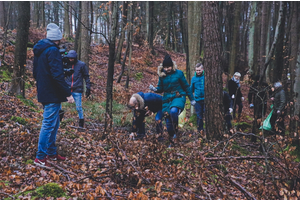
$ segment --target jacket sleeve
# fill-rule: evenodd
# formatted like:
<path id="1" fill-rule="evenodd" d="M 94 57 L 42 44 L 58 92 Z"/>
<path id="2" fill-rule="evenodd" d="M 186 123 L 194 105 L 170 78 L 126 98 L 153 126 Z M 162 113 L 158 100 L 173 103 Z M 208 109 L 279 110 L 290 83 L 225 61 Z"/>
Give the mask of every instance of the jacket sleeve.
<path id="1" fill-rule="evenodd" d="M 64 78 L 64 74 L 63 70 L 61 54 L 60 56 L 58 49 L 55 48 L 57 47 L 50 47 L 48 53 L 47 52 L 48 58 L 48 63 L 50 67 L 50 72 L 52 77 L 57 85 L 58 89 L 67 97 L 71 95 L 71 91 L 69 87 Z"/>
<path id="2" fill-rule="evenodd" d="M 234 81 L 230 80 L 228 82 L 228 91 L 230 96 L 231 96 L 235 93 L 232 83 Z"/>
<path id="3" fill-rule="evenodd" d="M 194 99 L 194 96 L 191 90 L 190 86 L 187 81 L 182 71 L 181 74 L 180 79 L 181 85 L 183 89 L 186 93 L 190 100 L 191 101 L 195 100 Z"/>
<path id="4" fill-rule="evenodd" d="M 90 81 L 89 74 L 86 64 L 84 64 L 82 68 L 82 71 L 83 77 L 85 80 L 86 84 L 86 88 L 89 89 L 90 89 Z"/>
<path id="5" fill-rule="evenodd" d="M 157 89 L 156 93 L 160 93 L 164 92 L 163 83 L 162 79 L 160 77 L 156 88 Z"/>
<path id="6" fill-rule="evenodd" d="M 284 107 L 286 103 L 286 99 L 284 90 L 281 90 L 280 93 L 280 102 L 279 109 L 280 111 L 283 110 Z"/>

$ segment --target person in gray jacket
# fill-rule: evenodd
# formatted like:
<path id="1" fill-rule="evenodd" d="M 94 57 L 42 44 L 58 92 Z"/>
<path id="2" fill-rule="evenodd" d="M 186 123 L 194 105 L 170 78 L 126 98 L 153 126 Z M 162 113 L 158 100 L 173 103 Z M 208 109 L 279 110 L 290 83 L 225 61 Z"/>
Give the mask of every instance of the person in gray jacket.
<path id="1" fill-rule="evenodd" d="M 88 70 L 85 63 L 77 59 L 77 54 L 75 50 L 70 50 L 66 56 L 69 59 L 68 68 L 72 68 L 75 72 L 71 75 L 65 77 L 66 81 L 67 82 L 71 89 L 72 97 L 73 95 L 76 105 L 76 109 L 78 113 L 79 117 L 79 127 L 83 128 L 84 126 L 84 118 L 82 106 L 82 93 L 84 92 L 84 88 L 83 79 L 85 80 L 86 86 L 86 96 L 87 98 L 90 94 L 90 80 Z"/>
<path id="2" fill-rule="evenodd" d="M 282 86 L 281 82 L 276 82 L 274 85 L 274 95 L 271 99 L 273 102 L 273 113 L 271 117 L 270 122 L 272 126 L 273 131 L 275 131 L 275 133 L 285 134 L 285 130 L 284 119 L 285 113 L 286 99 L 285 92 Z M 275 124 L 277 121 L 277 128 L 275 128 Z"/>

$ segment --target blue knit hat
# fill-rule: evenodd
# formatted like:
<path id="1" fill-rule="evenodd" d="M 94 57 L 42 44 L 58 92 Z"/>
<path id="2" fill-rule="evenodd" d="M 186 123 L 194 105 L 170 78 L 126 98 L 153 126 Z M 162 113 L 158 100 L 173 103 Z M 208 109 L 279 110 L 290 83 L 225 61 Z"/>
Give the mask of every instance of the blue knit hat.
<path id="1" fill-rule="evenodd" d="M 164 59 L 163 63 L 163 67 L 166 67 L 173 66 L 173 62 L 170 56 L 170 55 L 167 54 Z"/>
<path id="2" fill-rule="evenodd" d="M 71 58 L 77 59 L 77 54 L 75 50 L 70 50 L 66 56 L 66 57 Z"/>

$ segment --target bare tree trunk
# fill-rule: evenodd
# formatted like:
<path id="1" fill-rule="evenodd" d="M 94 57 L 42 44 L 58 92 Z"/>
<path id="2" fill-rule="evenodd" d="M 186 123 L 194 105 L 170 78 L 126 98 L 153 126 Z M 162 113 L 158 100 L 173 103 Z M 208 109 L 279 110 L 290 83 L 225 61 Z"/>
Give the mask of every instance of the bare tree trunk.
<path id="1" fill-rule="evenodd" d="M 241 2 L 236 1 L 235 3 L 234 10 L 234 20 L 233 33 L 231 43 L 230 57 L 229 68 L 229 74 L 232 75 L 233 75 L 237 66 L 236 67 L 237 61 L 237 57 L 239 45 L 238 46 L 239 36 L 239 32 L 240 26 L 239 28 L 240 20 L 240 14 Z"/>
<path id="2" fill-rule="evenodd" d="M 190 84 L 192 78 L 195 71 L 194 66 L 201 61 L 200 58 L 200 48 L 201 28 L 201 14 L 202 2 L 200 1 L 189 1 L 188 4 L 188 37 L 189 55 L 188 60 L 189 58 L 189 71 L 188 69 L 186 73 L 187 75 L 187 80 Z"/>
<path id="3" fill-rule="evenodd" d="M 187 23 L 188 25 L 186 18 L 186 16 L 184 20 L 183 14 L 183 10 L 184 10 L 183 6 L 183 2 L 179 2 L 180 4 L 180 18 L 179 22 L 180 24 L 180 28 L 182 32 L 182 37 L 183 41 L 184 51 L 186 54 L 186 72 L 189 72 L 189 53 L 188 48 L 189 50 L 188 45 L 188 36 L 187 29 L 188 31 Z"/>
<path id="4" fill-rule="evenodd" d="M 299 41 L 298 34 L 299 29 L 298 26 L 298 2 L 291 2 L 291 6 L 292 14 L 291 19 L 292 17 L 290 36 L 290 46 L 291 44 L 290 60 L 289 64 L 291 83 L 290 98 L 290 102 L 294 102 L 296 100 L 295 98 L 295 94 L 294 89 L 295 79 L 297 60 L 298 45 Z M 296 130 L 294 116 L 296 112 L 294 104 L 290 104 L 290 114 L 291 118 L 290 125 L 290 136 L 294 137 L 292 136 L 295 134 L 293 134 Z"/>
<path id="5" fill-rule="evenodd" d="M 122 17 L 121 30 L 122 30 L 120 39 L 119 40 L 119 41 L 116 54 L 116 59 L 114 60 L 118 63 L 121 63 L 121 57 L 122 49 L 125 37 L 125 29 L 127 22 L 127 15 L 128 3 L 127 1 L 123 1 L 122 13 Z"/>
<path id="6" fill-rule="evenodd" d="M 44 21 L 46 21 L 45 18 L 45 2 L 43 1 L 40 2 L 41 14 L 41 23 L 42 27 L 45 27 L 46 22 Z"/>
<path id="7" fill-rule="evenodd" d="M 173 28 L 172 26 L 173 31 L 173 35 L 172 33 L 173 37 L 172 39 L 174 46 L 173 44 L 175 52 L 177 52 L 178 51 L 177 46 L 177 42 L 176 31 L 175 20 L 175 16 L 173 8 L 172 9 L 172 24 Z"/>
<path id="8" fill-rule="evenodd" d="M 89 27 L 89 2 L 87 1 L 83 1 L 82 4 L 82 22 L 84 25 L 85 26 L 81 26 L 81 59 L 86 65 L 89 70 L 89 61 L 90 43 L 90 36 L 86 27 Z"/>
<path id="9" fill-rule="evenodd" d="M 260 48 L 260 65 L 258 73 L 261 74 L 263 73 L 263 67 L 265 62 L 266 52 L 266 36 L 268 24 L 267 17 L 267 9 L 268 3 L 267 1 L 263 1 L 262 4 L 262 10 L 261 30 Z"/>
<path id="10" fill-rule="evenodd" d="M 70 30 L 69 15 L 69 3 L 70 2 L 66 1 L 65 0 L 64 5 L 64 30 L 65 37 L 68 41 L 70 38 Z"/>
<path id="11" fill-rule="evenodd" d="M 30 2 L 26 1 L 21 1 L 17 3 L 18 7 L 18 24 L 16 41 L 15 56 L 13 71 L 13 78 L 11 87 L 9 91 L 12 94 L 25 96 L 25 71 L 27 52 L 27 45 L 29 32 L 30 20 Z"/>
<path id="12" fill-rule="evenodd" d="M 35 10 L 35 20 L 36 26 L 37 28 L 41 25 L 39 24 L 40 18 L 40 5 L 39 7 L 40 2 L 38 1 L 36 1 L 35 4 L 34 8 Z"/>
<path id="13" fill-rule="evenodd" d="M 70 26 L 69 24 L 70 28 L 70 37 L 73 38 L 73 19 L 72 21 L 73 15 L 73 11 L 72 6 L 73 8 L 73 3 L 74 2 L 70 1 L 67 3 L 70 5 L 69 8 L 69 22 Z"/>
<path id="14" fill-rule="evenodd" d="M 54 1 L 53 4 L 54 8 L 53 13 L 54 11 L 54 23 L 58 25 L 59 27 L 59 5 L 57 1 Z"/>
<path id="15" fill-rule="evenodd" d="M 205 109 L 206 134 L 207 140 L 215 139 L 221 139 L 225 129 L 225 126 L 222 113 L 223 113 L 223 97 L 222 84 L 221 51 L 221 44 L 219 24 L 218 14 L 218 7 L 217 3 L 211 2 L 207 2 L 203 2 L 203 26 L 205 27 L 203 31 L 204 49 L 205 82 L 205 90 L 210 92 L 205 92 L 205 106 L 210 109 Z"/>
<path id="16" fill-rule="evenodd" d="M 112 112 L 113 92 L 113 82 L 114 68 L 115 48 L 115 43 L 117 28 L 117 4 L 113 2 L 111 2 L 113 8 L 112 13 L 112 21 L 110 34 L 109 51 L 109 55 L 108 72 L 107 77 L 106 96 L 106 106 L 105 125 L 105 131 L 106 133 L 111 131 L 112 129 Z"/>
<path id="17" fill-rule="evenodd" d="M 80 61 L 81 57 L 81 51 L 80 53 L 81 49 L 81 26 L 82 28 L 81 22 L 80 24 L 82 13 L 81 15 L 82 11 L 82 3 L 83 2 L 79 1 L 78 12 L 77 29 L 76 28 L 75 42 L 74 47 L 75 49 L 78 53 L 78 58 Z"/>
<path id="18" fill-rule="evenodd" d="M 129 21 L 130 21 L 129 32 L 129 38 L 130 36 L 129 43 L 129 62 L 127 68 L 127 75 L 125 87 L 127 90 L 129 86 L 129 80 L 131 67 L 131 63 L 132 49 L 133 32 L 133 23 L 132 25 L 133 19 L 133 6 L 130 6 L 130 12 L 129 10 L 130 14 Z"/>
<path id="19" fill-rule="evenodd" d="M 5 26 L 6 22 L 6 14 L 5 3 L 4 1 L 0 1 L 0 26 L 3 27 Z"/>
<path id="20" fill-rule="evenodd" d="M 10 19 L 9 21 L 10 16 L 9 18 L 11 12 L 12 2 L 10 2 L 8 7 L 8 11 L 4 13 L 7 13 L 7 17 L 6 15 L 5 20 L 6 20 L 3 28 L 4 28 L 3 46 L 3 51 L 2 58 L 4 65 L 5 63 L 5 57 L 6 51 L 7 37 L 7 33 Z"/>
<path id="21" fill-rule="evenodd" d="M 153 47 L 154 31 L 154 22 L 153 17 L 154 17 L 153 13 L 154 7 L 154 3 L 153 1 L 149 1 L 149 30 L 148 37 L 149 47 L 151 51 L 151 52 L 154 56 L 155 53 Z"/>

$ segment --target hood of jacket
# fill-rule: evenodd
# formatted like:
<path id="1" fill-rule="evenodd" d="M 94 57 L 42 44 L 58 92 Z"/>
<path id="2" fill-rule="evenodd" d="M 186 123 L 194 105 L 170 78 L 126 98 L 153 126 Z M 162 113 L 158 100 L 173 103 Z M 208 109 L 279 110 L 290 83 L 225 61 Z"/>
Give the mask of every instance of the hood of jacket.
<path id="1" fill-rule="evenodd" d="M 37 41 L 39 42 L 35 45 L 33 49 L 34 55 L 39 57 L 43 51 L 49 47 L 53 46 L 58 48 L 56 44 L 55 43 L 48 39 L 43 39 L 39 41 Z"/>
<path id="2" fill-rule="evenodd" d="M 71 58 L 75 58 L 73 59 L 77 60 L 77 54 L 75 50 L 70 50 L 66 56 L 66 57 Z"/>
<path id="3" fill-rule="evenodd" d="M 159 76 L 159 77 L 163 77 L 166 76 L 166 73 L 163 68 L 163 64 L 161 63 L 158 67 L 158 72 L 157 72 Z M 173 62 L 173 66 L 172 70 L 175 71 L 176 71 L 177 67 L 177 65 L 175 61 L 171 61 Z"/>
<path id="4" fill-rule="evenodd" d="M 139 103 L 139 108 L 140 110 L 144 109 L 145 104 L 144 101 L 143 97 L 140 96 L 140 94 L 136 94 L 138 93 L 134 94 L 131 96 L 136 98 L 136 99 Z"/>

